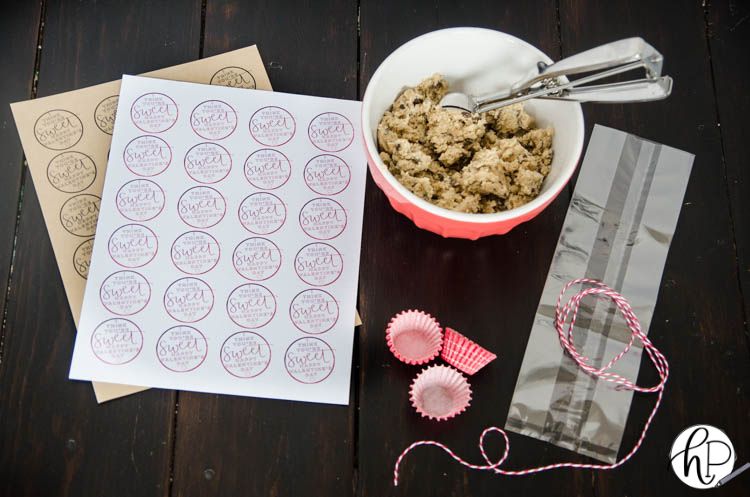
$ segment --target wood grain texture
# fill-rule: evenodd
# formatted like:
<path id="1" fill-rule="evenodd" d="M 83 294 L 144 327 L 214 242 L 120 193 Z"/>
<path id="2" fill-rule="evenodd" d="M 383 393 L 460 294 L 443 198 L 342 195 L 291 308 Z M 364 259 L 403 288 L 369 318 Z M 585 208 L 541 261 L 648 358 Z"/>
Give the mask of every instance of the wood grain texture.
<path id="1" fill-rule="evenodd" d="M 41 13 L 41 2 L 12 1 L 5 8 L 5 14 L 0 19 L 0 39 L 5 52 L 0 60 L 0 73 L 9 76 L 0 79 L 0 149 L 3 153 L 0 159 L 0 169 L 3 179 L 0 183 L 0 289 L 0 316 L 4 315 L 6 302 L 6 291 L 11 265 L 19 199 L 24 168 L 22 147 L 14 125 L 9 103 L 30 98 L 34 81 L 34 72 Z M 3 356 L 3 338 L 5 330 L 0 321 L 0 362 Z"/>
<path id="2" fill-rule="evenodd" d="M 747 115 L 750 104 L 750 66 L 742 61 L 748 60 L 746 51 L 750 44 L 750 4 L 736 1 L 722 0 L 708 3 L 707 30 L 714 80 L 723 149 L 724 166 L 729 192 L 739 268 L 738 272 L 744 297 L 745 321 L 750 313 L 750 201 L 747 197 L 750 174 L 745 149 L 750 141 L 750 130 Z M 748 345 L 750 348 L 750 336 L 748 336 Z"/>
<path id="3" fill-rule="evenodd" d="M 351 495 L 353 491 L 354 425 L 354 397 L 348 406 L 339 406 L 180 392 L 174 465 L 173 496 L 245 495 L 252 496 Z M 204 56 L 256 43 L 264 60 L 274 89 L 280 91 L 352 99 L 356 98 L 357 42 L 355 3 L 341 0 L 310 2 L 248 2 L 208 0 L 206 11 Z"/>
<path id="4" fill-rule="evenodd" d="M 279 2 L 266 0 L 250 2 L 235 0 L 208 0 L 206 4 L 204 55 L 208 56 L 251 44 L 257 44 L 275 91 L 296 93 L 318 96 L 349 99 L 356 99 L 357 53 L 357 3 L 345 0 L 330 0 L 315 2 L 305 2 L 298 0 Z"/>
<path id="5" fill-rule="evenodd" d="M 528 488 L 551 495 L 593 495 L 590 475 L 578 472 L 539 475 L 530 479 L 510 479 L 479 472 L 467 472 L 438 450 L 420 447 L 404 462 L 401 486 L 392 489 L 392 469 L 397 456 L 412 441 L 427 438 L 441 440 L 473 461 L 482 461 L 476 443 L 483 428 L 493 425 L 503 426 L 532 322 L 570 196 L 565 192 L 537 218 L 505 235 L 470 241 L 443 238 L 416 228 L 409 220 L 393 211 L 379 189 L 370 183 L 367 191 L 360 275 L 360 309 L 365 323 L 360 332 L 359 490 L 358 494 L 368 496 L 395 495 L 516 495 Z M 385 345 L 384 328 L 392 315 L 410 307 L 431 312 L 443 324 L 458 329 L 499 354 L 500 359 L 471 379 L 475 399 L 468 411 L 452 421 L 438 424 L 418 418 L 408 400 L 409 385 L 421 368 L 404 365 L 393 358 Z M 361 7 L 361 92 L 379 63 L 394 49 L 413 37 L 438 28 L 469 25 L 500 29 L 530 41 L 555 58 L 561 50 L 557 28 L 557 9 L 554 1 L 536 1 L 512 4 L 481 2 L 448 3 L 363 1 Z M 513 467 L 552 462 L 569 456 L 567 452 L 528 438 L 512 435 Z M 409 19 L 407 23 L 394 18 L 394 11 Z M 501 448 L 495 441 L 488 444 L 495 452 Z"/>
<path id="6" fill-rule="evenodd" d="M 664 72 L 675 78 L 673 94 L 668 100 L 656 103 L 623 105 L 589 105 L 586 109 L 587 124 L 599 123 L 627 131 L 692 153 L 696 156 L 681 215 L 671 247 L 649 336 L 670 361 L 670 377 L 663 403 L 644 445 L 633 461 L 615 471 L 589 474 L 598 495 L 695 495 L 667 469 L 667 456 L 673 440 L 684 429 L 696 423 L 709 423 L 726 430 L 742 462 L 750 451 L 750 433 L 747 422 L 750 412 L 750 363 L 744 331 L 727 191 L 721 162 L 722 152 L 712 87 L 704 10 L 700 2 L 685 3 L 679 8 L 668 2 L 650 2 L 646 13 L 638 3 L 624 1 L 564 0 L 560 5 L 563 47 L 566 56 L 615 39 L 639 35 L 655 46 L 665 57 Z M 632 446 L 652 405 L 653 397 L 635 395 L 622 447 Z M 719 495 L 748 495 L 748 479 L 739 479 L 715 492 Z M 643 361 L 639 384 L 653 383 L 656 377 L 648 363 Z"/>
<path id="7" fill-rule="evenodd" d="M 173 392 L 154 390 L 97 407 L 90 383 L 67 380 L 75 331 L 31 179 L 27 172 L 5 336 L 5 354 L 0 375 L 0 496 L 162 496 L 168 494 L 174 400 Z M 182 2 L 169 10 L 155 8 L 154 2 L 49 2 L 47 6 L 38 91 L 39 97 L 118 78 L 124 73 L 136 73 L 193 59 L 198 56 L 201 2 Z"/>

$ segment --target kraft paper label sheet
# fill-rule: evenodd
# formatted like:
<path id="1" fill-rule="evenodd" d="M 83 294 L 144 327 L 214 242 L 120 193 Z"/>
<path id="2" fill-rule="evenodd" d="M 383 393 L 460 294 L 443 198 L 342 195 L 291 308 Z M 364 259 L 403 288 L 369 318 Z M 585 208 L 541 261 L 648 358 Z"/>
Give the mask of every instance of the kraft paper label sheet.
<path id="1" fill-rule="evenodd" d="M 340 404 L 348 404 L 365 185 L 367 169 L 361 138 L 360 120 L 361 102 L 355 101 L 238 89 L 124 75 L 97 230 L 70 374 L 71 378 L 216 393 Z"/>
<path id="2" fill-rule="evenodd" d="M 51 96 L 10 104 L 41 207 L 74 321 L 78 325 L 99 212 L 108 153 L 112 136 L 121 82 L 118 80 Z M 252 46 L 211 57 L 147 73 L 151 77 L 251 89 L 271 90 L 271 86 L 257 47 Z M 98 403 L 140 391 L 145 388 L 125 385 L 93 383 Z"/>

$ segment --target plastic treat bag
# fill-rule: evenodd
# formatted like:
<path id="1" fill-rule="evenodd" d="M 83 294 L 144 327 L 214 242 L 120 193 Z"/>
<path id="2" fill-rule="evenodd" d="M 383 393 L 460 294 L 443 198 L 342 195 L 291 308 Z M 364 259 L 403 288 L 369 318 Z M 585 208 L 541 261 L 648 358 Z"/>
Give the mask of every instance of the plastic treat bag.
<path id="1" fill-rule="evenodd" d="M 603 281 L 628 298 L 646 333 L 649 327 L 656 302 L 665 261 L 675 229 L 694 158 L 691 154 L 616 130 L 597 125 L 594 129 L 567 214 L 537 311 L 505 426 L 507 430 L 534 437 L 608 463 L 616 461 L 632 398 L 632 391 L 617 390 L 615 385 L 586 374 L 559 345 L 554 325 L 555 303 L 564 284 L 581 277 Z M 589 357 L 595 366 L 600 367 L 627 344 L 632 336 L 624 322 L 615 316 L 616 309 L 605 302 L 593 301 L 583 305 L 574 329 L 575 342 L 582 354 Z M 628 378 L 637 378 L 642 348 L 636 344 L 611 371 Z"/>

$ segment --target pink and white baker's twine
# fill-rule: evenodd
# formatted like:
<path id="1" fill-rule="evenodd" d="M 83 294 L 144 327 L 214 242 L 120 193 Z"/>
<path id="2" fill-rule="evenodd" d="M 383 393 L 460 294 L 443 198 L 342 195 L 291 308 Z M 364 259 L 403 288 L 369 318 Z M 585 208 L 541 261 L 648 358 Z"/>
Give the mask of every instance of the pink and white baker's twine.
<path id="1" fill-rule="evenodd" d="M 463 459 L 442 443 L 431 440 L 417 441 L 406 448 L 397 459 L 394 470 L 394 485 L 398 486 L 399 468 L 405 456 L 413 449 L 422 445 L 430 445 L 439 447 L 459 463 L 471 469 L 490 471 L 507 476 L 521 476 L 561 468 L 572 468 L 610 470 L 619 467 L 632 458 L 644 441 L 649 427 L 660 405 L 669 373 L 668 363 L 665 357 L 652 343 L 643 332 L 639 322 L 627 300 L 617 292 L 599 281 L 586 278 L 581 278 L 568 282 L 563 288 L 556 303 L 555 326 L 562 346 L 570 355 L 580 368 L 593 376 L 616 384 L 618 389 L 647 393 L 658 392 L 655 404 L 636 443 L 627 455 L 611 464 L 558 463 L 520 470 L 504 470 L 499 468 L 509 455 L 509 440 L 505 431 L 495 426 L 486 428 L 482 433 L 479 440 L 479 449 L 486 464 L 472 464 Z M 625 320 L 631 332 L 631 338 L 626 347 L 603 367 L 597 368 L 589 363 L 590 359 L 577 351 L 573 339 L 573 331 L 581 300 L 590 295 L 598 298 L 607 297 L 614 303 Z M 642 342 L 643 346 L 660 377 L 659 383 L 651 387 L 641 387 L 634 382 L 615 373 L 606 371 L 629 351 L 636 338 Z M 497 432 L 503 436 L 505 444 L 504 452 L 498 461 L 493 462 L 485 451 L 484 442 L 486 435 L 492 432 Z M 575 284 L 587 284 L 591 286 L 580 291 L 574 295 L 562 306 L 562 300 L 568 289 Z"/>

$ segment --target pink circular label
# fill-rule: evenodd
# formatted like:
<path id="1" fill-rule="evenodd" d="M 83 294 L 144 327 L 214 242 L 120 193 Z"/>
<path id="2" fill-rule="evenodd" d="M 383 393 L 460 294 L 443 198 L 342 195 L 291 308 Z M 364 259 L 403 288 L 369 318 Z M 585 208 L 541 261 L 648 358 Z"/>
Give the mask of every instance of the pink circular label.
<path id="1" fill-rule="evenodd" d="M 314 146 L 321 150 L 329 152 L 337 152 L 345 149 L 351 144 L 354 138 L 354 128 L 351 122 L 345 116 L 333 112 L 321 113 L 313 119 L 309 125 L 308 130 L 308 135 Z"/>
<path id="2" fill-rule="evenodd" d="M 135 314 L 144 309 L 150 300 L 151 294 L 151 288 L 149 283 L 143 276 L 136 272 L 132 271 L 119 271 L 107 277 L 102 284 L 100 288 L 100 299 L 104 307 L 114 314 L 122 316 L 127 316 Z"/>
<path id="3" fill-rule="evenodd" d="M 345 209 L 337 202 L 331 199 L 325 198 L 317 198 L 306 203 L 302 208 L 299 215 L 299 222 L 301 227 L 305 233 L 313 238 L 320 240 L 329 240 L 338 236 L 343 232 L 347 224 L 347 217 Z"/>
<path id="4" fill-rule="evenodd" d="M 241 378 L 252 378 L 260 375 L 268 368 L 271 358 L 271 350 L 267 341 L 259 334 L 247 331 L 242 331 L 229 336 L 222 346 L 220 355 L 222 364 L 225 369 L 229 374 Z"/>
<path id="5" fill-rule="evenodd" d="M 114 365 L 122 365 L 130 362 L 138 356 L 143 346 L 143 334 L 139 327 L 134 323 L 126 319 L 114 318 L 103 322 L 93 331 L 90 342 L 93 352 L 98 359 L 107 364 Z"/>
<path id="6" fill-rule="evenodd" d="M 65 193 L 77 193 L 84 190 L 93 184 L 97 174 L 96 166 L 93 160 L 88 155 L 74 151 L 60 153 L 48 163 L 47 176 L 50 183 L 56 189 Z"/>
<path id="7" fill-rule="evenodd" d="M 317 286 L 326 286 L 336 281 L 343 271 L 343 259 L 340 253 L 332 246 L 324 243 L 311 243 L 302 248 L 297 254 L 295 258 L 295 270 L 302 281 L 310 285 Z"/>
<path id="8" fill-rule="evenodd" d="M 165 141 L 158 137 L 144 135 L 134 139 L 127 144 L 123 153 L 123 159 L 126 166 L 133 174 L 146 177 L 158 175 L 165 171 L 171 162 L 172 158 L 172 152 L 170 147 Z"/>
<path id="9" fill-rule="evenodd" d="M 255 329 L 263 327 L 272 320 L 276 312 L 276 300 L 273 294 L 266 287 L 256 284 L 244 284 L 234 289 L 227 299 L 226 307 L 229 317 L 239 326 L 244 328 Z"/>
<path id="10" fill-rule="evenodd" d="M 212 140 L 220 140 L 225 138 L 232 134 L 237 126 L 237 115 L 234 109 L 228 104 L 219 100 L 209 100 L 201 103 L 193 109 L 190 118 L 190 123 L 193 130 L 196 134 L 205 139 Z"/>
<path id="11" fill-rule="evenodd" d="M 329 331 L 337 322 L 339 315 L 339 308 L 338 303 L 333 296 L 324 290 L 316 289 L 309 289 L 301 292 L 295 296 L 291 303 L 289 311 L 290 318 L 294 324 L 300 331 L 311 334 L 320 334 Z"/>
<path id="12" fill-rule="evenodd" d="M 89 194 L 79 194 L 68 199 L 62 206 L 60 212 L 60 220 L 65 230 L 76 236 L 89 237 L 95 234 L 100 208 L 100 199 L 98 196 Z"/>
<path id="13" fill-rule="evenodd" d="M 225 148 L 218 144 L 212 143 L 201 143 L 192 147 L 185 156 L 184 163 L 185 170 L 190 177 L 197 182 L 209 184 L 216 183 L 227 177 L 232 167 L 232 160 L 231 155 Z"/>
<path id="14" fill-rule="evenodd" d="M 70 111 L 59 109 L 55 109 L 44 113 L 37 120 L 34 125 L 34 134 L 38 142 L 43 146 L 52 150 L 62 150 L 70 148 L 79 142 L 83 135 L 83 125 L 79 117 Z"/>
<path id="15" fill-rule="evenodd" d="M 161 187 L 157 184 L 149 180 L 141 179 L 136 179 L 124 184 L 118 191 L 116 195 L 116 206 L 119 212 L 126 218 L 133 221 L 143 222 L 153 219 L 161 213 L 165 204 L 165 194 Z"/>
<path id="16" fill-rule="evenodd" d="M 206 317 L 212 309 L 214 304 L 214 294 L 210 286 L 202 280 L 197 278 L 187 277 L 178 280 L 172 283 L 165 292 L 163 301 L 165 309 L 172 318 L 178 321 L 186 323 L 191 323 L 196 322 Z"/>
<path id="17" fill-rule="evenodd" d="M 325 154 L 312 158 L 306 165 L 303 174 L 304 180 L 306 184 L 312 191 L 321 195 L 335 195 L 344 191 L 349 184 L 351 179 L 351 172 L 349 166 L 341 159 L 335 156 Z"/>
<path id="18" fill-rule="evenodd" d="M 93 250 L 93 246 L 94 238 L 82 242 L 76 249 L 73 256 L 73 265 L 76 271 L 82 278 L 87 279 L 89 270 L 91 257 Z"/>
<path id="19" fill-rule="evenodd" d="M 270 106 L 259 109 L 252 115 L 249 124 L 250 133 L 257 142 L 265 146 L 280 146 L 290 141 L 294 135 L 296 130 L 296 123 L 292 115 L 283 108 L 274 106 Z"/>
<path id="20" fill-rule="evenodd" d="M 300 383 L 312 384 L 321 382 L 327 378 L 333 371 L 335 364 L 335 357 L 332 349 L 327 342 L 318 338 L 306 337 L 294 341 L 287 349 L 284 360 L 286 370 L 291 377 Z"/>
<path id="21" fill-rule="evenodd" d="M 196 369 L 203 363 L 207 355 L 207 341 L 204 335 L 198 330 L 190 326 L 179 325 L 169 329 L 160 336 L 156 345 L 156 352 L 158 360 L 167 369 L 174 372 L 188 372 Z"/>
<path id="22" fill-rule="evenodd" d="M 198 186 L 188 190 L 179 198 L 177 207 L 179 216 L 187 225 L 197 228 L 208 228 L 216 225 L 222 220 L 226 212 L 226 202 L 223 196 L 216 190 L 212 188 L 203 186 Z"/>
<path id="23" fill-rule="evenodd" d="M 254 234 L 265 235 L 273 233 L 280 229 L 283 225 L 286 219 L 286 207 L 282 200 L 272 194 L 264 192 L 259 192 L 246 197 L 240 205 L 238 211 L 239 220 L 243 227 Z"/>
<path id="24" fill-rule="evenodd" d="M 246 160 L 244 166 L 244 174 L 249 183 L 259 189 L 271 190 L 279 188 L 287 182 L 291 175 L 291 164 L 289 160 L 285 155 L 278 151 L 270 149 L 261 149 L 250 155 Z"/>
<path id="25" fill-rule="evenodd" d="M 158 242 L 157 237 L 154 232 L 145 226 L 136 224 L 129 224 L 121 227 L 114 231 L 109 239 L 108 246 L 109 253 L 114 262 L 124 267 L 131 268 L 136 268 L 144 266 L 151 261 L 155 257 L 158 250 Z"/>
<path id="26" fill-rule="evenodd" d="M 262 281 L 268 279 L 277 273 L 281 266 L 282 258 L 280 249 L 272 242 L 266 239 L 257 237 L 244 240 L 235 248 L 233 255 L 233 263 L 235 268 L 240 275 L 247 279 L 255 281 Z"/>
<path id="27" fill-rule="evenodd" d="M 167 95 L 160 93 L 147 93 L 135 100 L 131 107 L 131 118 L 136 127 L 145 132 L 150 133 L 158 133 L 163 132 L 169 129 L 176 123 L 178 116 L 178 108 L 176 103 Z"/>
<path id="28" fill-rule="evenodd" d="M 180 270 L 188 274 L 197 275 L 206 273 L 215 267 L 219 260 L 220 256 L 220 247 L 217 241 L 210 235 L 206 233 L 198 231 L 190 231 L 179 236 L 174 242 L 171 248 L 171 255 L 174 265 Z"/>

